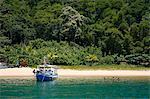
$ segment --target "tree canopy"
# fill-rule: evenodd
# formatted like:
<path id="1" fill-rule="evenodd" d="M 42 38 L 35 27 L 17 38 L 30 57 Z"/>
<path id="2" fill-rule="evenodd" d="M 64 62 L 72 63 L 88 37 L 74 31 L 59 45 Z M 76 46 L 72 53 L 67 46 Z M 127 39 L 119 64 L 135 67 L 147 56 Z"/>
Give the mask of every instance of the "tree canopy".
<path id="1" fill-rule="evenodd" d="M 0 3 L 0 47 L 4 49 L 4 46 L 19 44 L 28 44 L 31 40 L 42 39 L 46 41 L 53 41 L 53 40 L 58 42 L 65 41 L 71 44 L 71 42 L 83 47 L 93 46 L 99 48 L 100 52 L 102 51 L 102 56 L 112 55 L 116 54 L 121 55 L 138 54 L 136 53 L 145 54 L 149 54 L 150 50 L 150 10 L 149 12 L 150 0 L 2 0 Z M 88 57 L 94 57 L 93 55 Z"/>

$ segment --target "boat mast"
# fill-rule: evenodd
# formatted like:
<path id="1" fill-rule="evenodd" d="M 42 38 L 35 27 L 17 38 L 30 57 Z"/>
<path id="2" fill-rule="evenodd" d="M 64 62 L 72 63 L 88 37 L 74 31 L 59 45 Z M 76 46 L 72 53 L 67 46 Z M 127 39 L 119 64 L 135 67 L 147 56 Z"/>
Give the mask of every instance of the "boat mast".
<path id="1" fill-rule="evenodd" d="M 44 69 L 45 71 L 46 61 L 46 57 L 44 55 Z"/>

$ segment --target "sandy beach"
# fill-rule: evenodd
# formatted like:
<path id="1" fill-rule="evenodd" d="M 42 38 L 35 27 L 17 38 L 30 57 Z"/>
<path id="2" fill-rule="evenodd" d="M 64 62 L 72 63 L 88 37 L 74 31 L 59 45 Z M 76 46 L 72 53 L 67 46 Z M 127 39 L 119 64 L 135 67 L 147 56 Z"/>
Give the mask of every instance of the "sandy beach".
<path id="1" fill-rule="evenodd" d="M 150 70 L 79 70 L 63 69 L 58 69 L 58 73 L 59 77 L 99 77 L 103 76 L 101 77 L 106 76 L 146 76 L 150 77 Z M 0 77 L 16 77 L 20 76 L 25 77 L 29 77 L 34 76 L 33 71 L 32 73 L 33 69 L 31 68 L 9 68 L 5 69 L 0 69 Z"/>
<path id="2" fill-rule="evenodd" d="M 11 76 L 14 77 L 21 76 L 25 77 L 30 76 L 34 76 L 33 71 L 32 73 L 33 69 L 31 68 L 6 68 L 4 69 L 0 69 L 0 77 L 9 76 L 7 77 Z"/>

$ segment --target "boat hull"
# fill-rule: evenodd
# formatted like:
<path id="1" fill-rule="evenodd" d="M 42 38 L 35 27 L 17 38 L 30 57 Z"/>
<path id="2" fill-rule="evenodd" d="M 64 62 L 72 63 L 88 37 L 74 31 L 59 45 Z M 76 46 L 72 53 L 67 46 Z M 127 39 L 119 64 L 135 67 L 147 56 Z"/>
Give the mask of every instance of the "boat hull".
<path id="1" fill-rule="evenodd" d="M 36 77 L 37 81 L 52 81 L 56 79 L 57 78 L 59 77 L 57 75 L 53 76 L 46 76 L 41 74 L 37 74 Z"/>

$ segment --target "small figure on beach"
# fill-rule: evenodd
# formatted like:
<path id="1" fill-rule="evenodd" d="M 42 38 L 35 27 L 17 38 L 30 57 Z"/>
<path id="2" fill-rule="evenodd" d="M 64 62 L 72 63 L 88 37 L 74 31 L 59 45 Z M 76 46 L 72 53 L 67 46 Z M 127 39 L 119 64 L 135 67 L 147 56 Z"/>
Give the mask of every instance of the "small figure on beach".
<path id="1" fill-rule="evenodd" d="M 118 77 L 111 77 L 113 78 L 108 77 L 104 77 L 104 80 L 110 80 L 115 81 L 119 81 L 121 79 Z"/>
<path id="2" fill-rule="evenodd" d="M 120 80 L 119 77 L 112 77 L 112 80 L 115 81 L 119 81 Z"/>
<path id="3" fill-rule="evenodd" d="M 16 63 L 16 67 L 20 68 L 18 67 L 20 67 L 19 60 L 17 60 Z"/>

